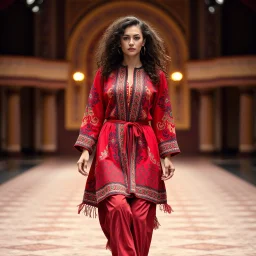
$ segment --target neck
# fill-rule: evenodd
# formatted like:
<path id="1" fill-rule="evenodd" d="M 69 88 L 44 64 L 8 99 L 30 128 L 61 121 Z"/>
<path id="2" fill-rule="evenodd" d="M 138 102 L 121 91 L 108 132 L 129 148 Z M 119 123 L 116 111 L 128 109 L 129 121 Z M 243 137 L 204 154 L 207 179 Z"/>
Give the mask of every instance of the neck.
<path id="1" fill-rule="evenodd" d="M 141 63 L 139 55 L 135 56 L 131 56 L 133 57 L 128 56 L 124 56 L 124 58 L 122 64 L 126 66 L 128 66 L 128 68 L 138 68 L 142 66 L 142 63 Z"/>

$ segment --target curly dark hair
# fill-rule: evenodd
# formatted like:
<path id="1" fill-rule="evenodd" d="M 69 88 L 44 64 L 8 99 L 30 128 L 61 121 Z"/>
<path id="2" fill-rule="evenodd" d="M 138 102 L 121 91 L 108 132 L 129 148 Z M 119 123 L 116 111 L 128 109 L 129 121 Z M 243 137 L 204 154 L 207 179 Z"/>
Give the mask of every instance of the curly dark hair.
<path id="1" fill-rule="evenodd" d="M 123 60 L 123 54 L 117 51 L 120 45 L 121 36 L 123 35 L 126 28 L 135 25 L 139 26 L 141 30 L 144 39 L 146 39 L 145 45 L 146 49 L 145 54 L 140 53 L 140 59 L 142 63 L 143 67 L 145 71 L 148 75 L 153 83 L 156 84 L 159 82 L 159 70 L 163 71 L 167 77 L 166 63 L 171 59 L 167 54 L 164 46 L 163 41 L 159 36 L 156 31 L 145 22 L 133 16 L 129 16 L 125 17 L 122 17 L 113 22 L 106 30 L 103 36 L 100 41 L 96 54 L 97 64 L 98 68 L 101 68 L 103 78 L 107 79 L 111 72 L 119 67 Z"/>

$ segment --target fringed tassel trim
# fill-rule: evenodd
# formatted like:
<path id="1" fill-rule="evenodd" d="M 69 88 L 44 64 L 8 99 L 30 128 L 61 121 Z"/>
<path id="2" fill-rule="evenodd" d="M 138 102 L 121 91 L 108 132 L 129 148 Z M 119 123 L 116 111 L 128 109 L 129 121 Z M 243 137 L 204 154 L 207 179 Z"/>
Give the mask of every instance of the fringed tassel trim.
<path id="1" fill-rule="evenodd" d="M 111 249 L 109 241 L 107 241 L 106 248 L 106 250 L 110 250 L 111 252 Z"/>
<path id="2" fill-rule="evenodd" d="M 155 215 L 154 224 L 154 230 L 158 229 L 161 225 L 160 224 L 156 216 Z"/>
<path id="3" fill-rule="evenodd" d="M 173 210 L 171 206 L 166 203 L 167 204 L 160 204 L 159 206 L 160 210 L 165 212 L 166 213 L 172 214 L 170 213 L 174 211 Z M 155 215 L 154 224 L 154 228 L 155 230 L 159 228 L 161 226 L 156 216 Z"/>
<path id="4" fill-rule="evenodd" d="M 87 216 L 91 218 L 96 218 L 97 216 L 97 207 L 85 204 L 86 203 L 82 203 L 78 205 L 78 213 L 79 215 L 82 210 L 83 210 L 85 216 Z M 84 207 L 84 211 L 83 209 Z"/>
<path id="5" fill-rule="evenodd" d="M 171 213 L 171 212 L 175 212 L 174 211 L 170 205 L 166 203 L 167 204 L 160 204 L 160 210 L 165 212 L 166 213 L 172 214 Z"/>

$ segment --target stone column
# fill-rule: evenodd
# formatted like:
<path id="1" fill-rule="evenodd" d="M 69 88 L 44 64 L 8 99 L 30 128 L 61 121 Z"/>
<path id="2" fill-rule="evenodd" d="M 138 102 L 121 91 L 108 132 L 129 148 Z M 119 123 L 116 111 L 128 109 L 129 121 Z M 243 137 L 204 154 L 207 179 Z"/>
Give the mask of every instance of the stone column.
<path id="1" fill-rule="evenodd" d="M 213 91 L 211 90 L 201 90 L 200 93 L 200 145 L 200 151 L 203 152 L 213 152 L 215 148 L 214 131 L 214 124 L 213 95 Z"/>
<path id="2" fill-rule="evenodd" d="M 34 93 L 34 127 L 35 131 L 34 136 L 34 147 L 36 152 L 40 152 L 41 151 L 42 139 L 42 112 L 43 114 L 42 107 L 42 92 L 40 88 L 35 88 Z"/>
<path id="3" fill-rule="evenodd" d="M 4 151 L 6 150 L 6 146 L 7 124 L 6 125 L 7 117 L 7 103 L 6 90 L 4 86 L 1 86 L 0 89 L 0 130 L 1 132 L 0 151 Z"/>
<path id="4" fill-rule="evenodd" d="M 42 95 L 42 141 L 41 150 L 44 152 L 55 152 L 57 148 L 57 136 L 56 138 L 57 133 L 56 128 L 57 130 L 57 118 L 56 99 L 56 95 L 54 91 L 44 91 Z"/>
<path id="5" fill-rule="evenodd" d="M 223 109 L 222 102 L 222 92 L 221 88 L 216 88 L 214 91 L 214 115 L 213 113 L 214 119 L 214 123 L 213 128 L 214 126 L 215 147 L 215 150 L 219 152 L 222 150 L 222 128 L 222 117 L 223 119 L 222 112 L 222 107 Z"/>
<path id="6" fill-rule="evenodd" d="M 20 89 L 18 88 L 8 88 L 7 95 L 7 139 L 6 148 L 7 152 L 20 152 L 21 150 L 20 126 Z"/>
<path id="7" fill-rule="evenodd" d="M 249 153 L 253 151 L 254 150 L 253 133 L 253 90 L 249 88 L 245 88 L 240 90 L 240 111 L 239 116 L 240 114 L 239 125 L 239 151 L 242 153 Z"/>

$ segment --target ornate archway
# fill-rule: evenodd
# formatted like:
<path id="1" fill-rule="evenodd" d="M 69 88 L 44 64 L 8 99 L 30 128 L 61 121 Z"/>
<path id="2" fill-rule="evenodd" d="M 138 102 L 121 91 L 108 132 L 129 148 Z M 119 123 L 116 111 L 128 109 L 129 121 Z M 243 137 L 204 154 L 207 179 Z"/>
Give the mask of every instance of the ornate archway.
<path id="1" fill-rule="evenodd" d="M 100 6 L 89 13 L 83 18 L 75 28 L 68 41 L 67 58 L 71 64 L 68 86 L 66 92 L 66 120 L 65 124 L 67 129 L 79 129 L 81 120 L 87 100 L 88 95 L 96 68 L 96 64 L 93 59 L 93 55 L 98 38 L 101 36 L 105 28 L 113 21 L 121 16 L 132 15 L 136 16 L 144 20 L 150 24 L 159 32 L 165 43 L 166 49 L 172 59 L 169 71 L 172 72 L 177 70 L 183 73 L 183 80 L 177 84 L 169 80 L 169 91 L 172 102 L 177 129 L 188 129 L 190 124 L 189 105 L 189 90 L 186 79 L 186 64 L 188 57 L 188 53 L 187 44 L 185 38 L 177 24 L 165 12 L 150 4 L 141 2 L 134 2 L 134 5 L 130 2 L 114 2 Z M 72 78 L 72 74 L 77 71 L 82 71 L 85 75 L 84 85 L 80 86 L 76 86 Z"/>

